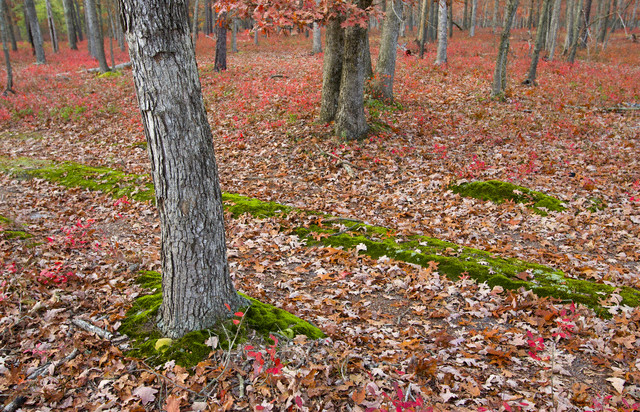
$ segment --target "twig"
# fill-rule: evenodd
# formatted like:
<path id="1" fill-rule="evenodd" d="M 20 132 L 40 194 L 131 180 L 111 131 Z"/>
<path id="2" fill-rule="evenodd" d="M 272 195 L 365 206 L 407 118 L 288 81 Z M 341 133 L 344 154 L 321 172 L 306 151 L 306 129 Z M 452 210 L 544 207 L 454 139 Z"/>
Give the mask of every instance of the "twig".
<path id="1" fill-rule="evenodd" d="M 107 331 L 97 327 L 90 323 L 80 319 L 73 319 L 72 322 L 74 325 L 91 333 L 94 333 L 100 337 L 107 340 L 111 340 L 114 335 Z"/>
<path id="2" fill-rule="evenodd" d="M 269 77 L 270 79 L 281 78 L 288 78 L 288 76 L 280 74 L 274 74 Z"/>
<path id="3" fill-rule="evenodd" d="M 336 233 L 331 234 L 330 237 L 337 236 L 344 234 L 353 230 L 359 226 L 361 225 L 361 223 L 357 223 L 353 225 L 353 226 L 345 228 L 345 229 L 340 231 Z"/>
<path id="4" fill-rule="evenodd" d="M 26 402 L 27 398 L 25 396 L 19 395 L 21 396 L 18 396 L 11 402 L 4 407 L 2 411 L 5 412 L 14 412 L 18 409 Z"/>
<path id="5" fill-rule="evenodd" d="M 130 67 L 131 66 L 131 62 L 126 62 L 114 66 L 110 69 L 113 70 L 117 70 Z M 87 72 L 92 73 L 99 72 L 100 70 L 100 68 L 91 68 L 86 70 Z"/>
<path id="6" fill-rule="evenodd" d="M 53 362 L 49 362 L 33 371 L 27 378 L 27 379 L 31 380 L 36 378 L 42 375 L 47 371 L 52 364 L 54 368 L 61 363 L 65 363 L 75 358 L 78 354 L 78 351 L 75 347 L 72 352 L 68 355 L 59 361 Z"/>

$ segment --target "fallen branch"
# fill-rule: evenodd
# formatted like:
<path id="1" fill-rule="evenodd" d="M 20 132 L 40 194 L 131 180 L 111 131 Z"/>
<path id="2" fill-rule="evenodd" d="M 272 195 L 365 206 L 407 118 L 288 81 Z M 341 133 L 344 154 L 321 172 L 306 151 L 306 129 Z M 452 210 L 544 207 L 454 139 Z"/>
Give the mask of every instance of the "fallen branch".
<path id="1" fill-rule="evenodd" d="M 100 337 L 107 340 L 111 340 L 114 335 L 107 331 L 97 327 L 90 323 L 80 319 L 73 319 L 72 322 L 74 325 L 91 333 L 94 333 Z"/>
<path id="2" fill-rule="evenodd" d="M 25 396 L 19 395 L 21 396 L 18 396 L 11 402 L 4 407 L 2 411 L 5 412 L 14 412 L 18 409 L 26 402 L 27 398 Z"/>
<path id="3" fill-rule="evenodd" d="M 118 64 L 111 68 L 112 72 L 114 70 L 118 70 L 130 67 L 131 66 L 131 62 L 126 62 L 124 63 Z M 100 68 L 92 68 L 90 69 L 85 70 L 90 73 L 100 72 Z"/>
<path id="4" fill-rule="evenodd" d="M 79 351 L 75 348 L 72 352 L 64 358 L 59 361 L 49 362 L 33 371 L 27 378 L 28 380 L 34 379 L 44 374 L 49 370 L 50 366 L 53 366 L 54 371 L 56 366 L 62 363 L 65 363 L 73 359 L 78 355 Z"/>

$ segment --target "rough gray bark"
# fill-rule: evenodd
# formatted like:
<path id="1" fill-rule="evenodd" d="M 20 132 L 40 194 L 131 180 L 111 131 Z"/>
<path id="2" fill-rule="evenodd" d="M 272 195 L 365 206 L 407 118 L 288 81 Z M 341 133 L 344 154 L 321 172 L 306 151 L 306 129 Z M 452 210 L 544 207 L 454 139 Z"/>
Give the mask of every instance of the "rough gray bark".
<path id="1" fill-rule="evenodd" d="M 475 31 L 477 20 L 477 16 L 478 0 L 473 0 L 472 3 L 471 16 L 470 21 L 469 34 L 470 38 L 475 36 Z"/>
<path id="2" fill-rule="evenodd" d="M 586 48 L 588 38 L 590 22 L 590 17 L 592 5 L 592 0 L 585 0 L 584 5 L 582 12 L 583 20 L 582 20 L 580 36 L 580 47 Z"/>
<path id="3" fill-rule="evenodd" d="M 494 6 L 492 20 L 492 30 L 495 34 L 495 32 L 499 26 L 499 0 L 494 0 Z"/>
<path id="4" fill-rule="evenodd" d="M 204 329 L 231 315 L 224 304 L 229 304 L 233 312 L 246 303 L 236 292 L 230 277 L 227 263 L 222 203 L 211 130 L 207 120 L 196 63 L 194 48 L 190 38 L 185 0 L 122 0 L 123 21 L 128 43 L 137 95 L 148 145 L 162 230 L 161 246 L 163 271 L 162 288 L 163 299 L 160 310 L 158 325 L 164 335 L 173 338 L 179 337 L 190 331 Z"/>
<path id="5" fill-rule="evenodd" d="M 192 27 L 191 32 L 192 36 L 192 40 L 194 48 L 195 49 L 197 39 L 198 29 L 198 16 L 199 0 L 195 0 L 194 10 L 193 14 Z"/>
<path id="6" fill-rule="evenodd" d="M 215 58 L 214 69 L 216 72 L 227 70 L 227 28 L 226 13 L 221 13 L 218 18 L 215 24 L 216 40 Z"/>
<path id="7" fill-rule="evenodd" d="M 464 0 L 463 20 L 463 21 L 462 25 L 464 30 L 468 29 L 469 27 L 469 0 Z"/>
<path id="8" fill-rule="evenodd" d="M 78 0 L 70 0 L 73 6 L 73 10 L 74 28 L 75 26 L 78 41 L 83 41 L 83 37 L 82 26 L 81 22 L 80 15 Z"/>
<path id="9" fill-rule="evenodd" d="M 501 36 L 493 79 L 491 95 L 493 97 L 499 97 L 503 95 L 506 88 L 506 71 L 509 46 L 510 33 L 513 20 L 517 10 L 518 0 L 508 0 L 507 7 L 504 18 L 504 27 Z"/>
<path id="10" fill-rule="evenodd" d="M 338 107 L 335 120 L 335 133 L 345 139 L 351 140 L 364 138 L 369 130 L 366 120 L 364 109 L 364 85 L 365 81 L 364 58 L 364 50 L 366 42 L 367 29 L 360 26 L 346 28 L 344 38 L 344 49 L 342 75 L 340 82 L 340 93 L 338 99 Z M 358 3 L 370 3 L 370 1 L 362 1 Z"/>
<path id="11" fill-rule="evenodd" d="M 232 20 L 231 43 L 231 52 L 233 53 L 238 53 L 237 42 L 238 22 L 238 18 L 233 18 Z"/>
<path id="12" fill-rule="evenodd" d="M 437 10 L 438 6 L 438 2 L 434 0 L 430 0 L 430 6 L 429 19 L 430 21 L 428 25 L 428 40 L 435 40 L 437 35 L 437 25 L 438 15 Z"/>
<path id="13" fill-rule="evenodd" d="M 67 36 L 70 49 L 74 50 L 78 50 L 77 43 L 77 37 L 73 14 L 73 5 L 71 0 L 63 0 L 63 4 L 65 20 L 66 25 L 67 29 Z"/>
<path id="14" fill-rule="evenodd" d="M 25 6 L 25 14 L 28 21 L 36 56 L 36 64 L 46 64 L 46 60 L 44 51 L 43 46 L 43 40 L 36 12 L 35 5 L 33 0 L 24 0 Z"/>
<path id="15" fill-rule="evenodd" d="M 379 55 L 375 70 L 374 79 L 372 83 L 372 94 L 374 98 L 389 101 L 393 101 L 393 84 L 395 72 L 398 38 L 402 15 L 403 7 L 401 0 L 387 0 L 386 12 L 381 37 Z"/>
<path id="16" fill-rule="evenodd" d="M 51 2 L 50 0 L 46 0 L 47 21 L 49 29 L 50 38 L 51 40 L 54 53 L 57 53 L 59 49 L 58 46 L 58 39 L 52 9 Z"/>
<path id="17" fill-rule="evenodd" d="M 424 55 L 425 44 L 427 39 L 427 28 L 428 18 L 430 8 L 429 4 L 429 0 L 422 0 L 421 10 L 420 14 L 419 31 L 418 42 L 419 40 L 419 57 L 422 59 Z"/>
<path id="18" fill-rule="evenodd" d="M 436 63 L 437 65 L 446 64 L 447 60 L 447 39 L 448 41 L 447 31 L 448 27 L 447 22 L 447 5 L 446 0 L 439 0 L 439 19 L 438 42 L 437 54 Z"/>
<path id="19" fill-rule="evenodd" d="M 598 34 L 598 41 L 602 44 L 604 44 L 606 39 L 610 18 L 609 18 L 611 7 L 611 0 L 601 0 L 604 2 L 600 20 L 601 21 Z"/>
<path id="20" fill-rule="evenodd" d="M 549 26 L 549 32 L 547 38 L 547 43 L 546 48 L 549 52 L 548 56 L 548 60 L 551 61 L 554 59 L 555 51 L 557 44 L 557 38 L 560 22 L 561 0 L 553 0 L 553 6 L 550 25 Z"/>
<path id="21" fill-rule="evenodd" d="M 98 60 L 100 71 L 104 73 L 110 70 L 106 60 L 104 48 L 104 40 L 102 36 L 102 32 L 99 26 L 100 22 L 98 18 L 96 7 L 95 0 L 85 0 L 85 7 L 87 7 L 87 29 L 88 35 L 91 40 L 93 56 Z"/>
<path id="22" fill-rule="evenodd" d="M 317 54 L 322 53 L 321 33 L 321 29 L 320 26 L 317 22 L 313 22 L 313 39 L 312 52 L 313 54 Z"/>
<path id="23" fill-rule="evenodd" d="M 5 0 L 2 3 L 2 11 L 4 15 L 4 20 L 7 29 L 9 40 L 7 40 L 11 42 L 11 47 L 13 51 L 17 51 L 17 43 L 12 20 L 11 17 L 11 12 Z"/>
<path id="24" fill-rule="evenodd" d="M 2 95 L 5 96 L 9 93 L 15 93 L 13 89 L 13 79 L 12 68 L 10 60 L 10 56 L 8 47 L 9 37 L 9 32 L 7 20 L 5 12 L 6 8 L 6 0 L 0 0 L 0 34 L 2 38 L 2 44 L 7 74 L 7 83 Z"/>
<path id="25" fill-rule="evenodd" d="M 373 69 L 370 48 L 369 35 L 370 31 L 368 28 L 367 33 L 367 34 L 365 38 L 366 41 L 364 53 L 365 53 L 364 61 L 365 77 L 368 80 L 372 78 L 373 78 Z"/>
<path id="26" fill-rule="evenodd" d="M 583 0 L 576 0 L 577 2 L 575 9 L 575 13 L 573 17 L 574 23 L 572 29 L 572 42 L 570 47 L 568 51 L 568 63 L 574 63 L 576 54 L 579 41 L 580 25 L 579 17 L 582 8 Z"/>
<path id="27" fill-rule="evenodd" d="M 343 57 L 344 49 L 344 30 L 340 28 L 341 21 L 337 18 L 333 18 L 327 23 L 325 33 L 325 49 L 323 65 L 323 78 L 321 104 L 319 120 L 322 122 L 329 122 L 334 120 L 337 113 L 338 101 L 340 90 L 340 83 L 342 72 Z"/>
<path id="28" fill-rule="evenodd" d="M 566 12 L 566 16 L 565 20 L 566 22 L 566 26 L 565 39 L 563 49 L 563 54 L 567 54 L 569 51 L 573 42 L 573 37 L 575 22 L 575 12 L 578 0 L 567 0 Z"/>

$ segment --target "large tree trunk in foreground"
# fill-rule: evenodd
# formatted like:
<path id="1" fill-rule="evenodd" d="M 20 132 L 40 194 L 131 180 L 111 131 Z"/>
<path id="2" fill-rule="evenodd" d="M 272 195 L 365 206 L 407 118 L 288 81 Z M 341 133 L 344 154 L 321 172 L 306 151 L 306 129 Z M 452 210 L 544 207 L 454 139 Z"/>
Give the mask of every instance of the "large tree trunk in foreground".
<path id="1" fill-rule="evenodd" d="M 364 64 L 367 29 L 360 26 L 353 26 L 345 30 L 343 66 L 340 84 L 340 94 L 338 100 L 338 108 L 335 121 L 335 133 L 342 138 L 350 140 L 364 138 L 369 130 L 366 120 L 364 109 L 364 93 L 365 73 Z"/>
<path id="2" fill-rule="evenodd" d="M 325 33 L 325 49 L 323 65 L 323 79 L 321 103 L 319 121 L 328 123 L 334 120 L 337 112 L 338 103 L 338 99 L 340 91 L 340 82 L 342 70 L 344 47 L 344 30 L 340 28 L 341 22 L 338 18 L 334 18 L 327 23 Z"/>
<path id="3" fill-rule="evenodd" d="M 504 18 L 504 27 L 502 32 L 495 69 L 494 73 L 491 93 L 492 97 L 498 97 L 503 95 L 506 88 L 506 71 L 511 27 L 515 16 L 518 4 L 518 0 L 508 0 L 507 7 Z"/>
<path id="4" fill-rule="evenodd" d="M 244 299 L 237 294 L 231 281 L 227 264 L 222 204 L 211 131 L 207 120 L 190 32 L 188 25 L 186 0 L 122 0 L 123 21 L 130 52 L 134 79 L 148 145 L 162 230 L 161 248 L 163 267 L 162 290 L 163 296 L 158 325 L 165 336 L 176 338 L 190 331 L 204 329 L 231 315 L 224 305 L 229 304 L 234 311 L 244 304 Z"/>
<path id="5" fill-rule="evenodd" d="M 45 55 L 43 47 L 43 40 L 38 20 L 34 2 L 33 0 L 25 0 L 25 15 L 28 20 L 30 31 L 36 56 L 36 64 L 45 64 L 46 62 Z"/>
<path id="6" fill-rule="evenodd" d="M 402 15 L 403 4 L 401 0 L 387 0 L 386 5 L 386 13 L 383 25 L 379 55 L 375 70 L 374 80 L 372 84 L 372 94 L 374 98 L 389 101 L 393 101 L 393 84 L 395 72 L 398 39 Z"/>

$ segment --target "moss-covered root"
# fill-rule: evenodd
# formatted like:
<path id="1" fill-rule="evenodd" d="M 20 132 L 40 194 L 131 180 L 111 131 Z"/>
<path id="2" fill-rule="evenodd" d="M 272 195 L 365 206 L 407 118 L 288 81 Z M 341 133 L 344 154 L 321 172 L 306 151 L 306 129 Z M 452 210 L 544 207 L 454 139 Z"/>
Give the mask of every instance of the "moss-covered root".
<path id="1" fill-rule="evenodd" d="M 469 182 L 451 186 L 450 188 L 454 193 L 458 193 L 462 196 L 491 201 L 495 203 L 502 203 L 506 201 L 511 201 L 524 204 L 531 208 L 534 212 L 543 216 L 548 215 L 547 211 L 563 211 L 565 208 L 560 200 L 554 197 L 520 186 L 511 183 L 494 180 L 484 181 Z"/>
<path id="2" fill-rule="evenodd" d="M 312 339 L 318 339 L 325 336 L 321 330 L 307 322 L 283 310 L 244 295 L 252 304 L 243 310 L 244 314 L 242 321 L 237 326 L 230 320 L 211 329 L 192 332 L 179 339 L 172 340 L 164 338 L 154 324 L 162 300 L 161 285 L 161 275 L 156 272 L 142 272 L 138 282 L 144 287 L 150 290 L 150 294 L 137 298 L 122 323 L 119 332 L 128 335 L 133 343 L 129 355 L 144 358 L 152 364 L 157 365 L 172 359 L 184 367 L 190 367 L 207 358 L 212 349 L 206 342 L 213 336 L 217 336 L 221 348 L 228 348 L 231 341 L 237 344 L 245 341 L 251 329 L 266 339 L 271 334 L 278 334 L 286 338 L 292 338 L 296 335 L 305 335 Z"/>

